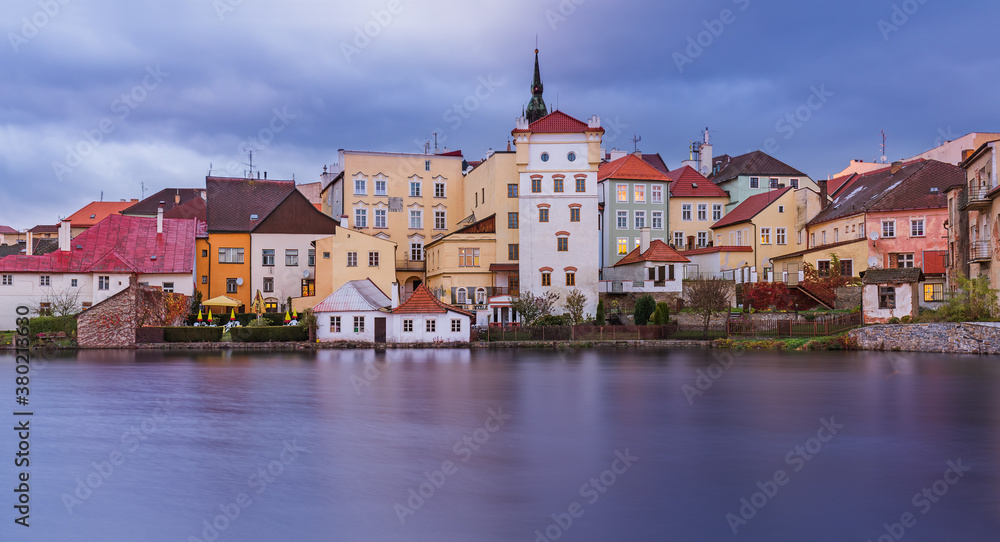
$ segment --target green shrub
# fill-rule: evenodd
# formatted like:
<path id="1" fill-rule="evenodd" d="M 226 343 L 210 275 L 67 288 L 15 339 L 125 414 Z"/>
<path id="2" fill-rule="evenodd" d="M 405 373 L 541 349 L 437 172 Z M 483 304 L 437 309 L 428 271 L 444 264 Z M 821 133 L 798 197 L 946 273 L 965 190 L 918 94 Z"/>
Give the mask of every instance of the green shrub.
<path id="1" fill-rule="evenodd" d="M 218 326 L 187 326 L 183 327 L 164 327 L 164 342 L 217 342 L 221 339 L 224 329 Z"/>
<path id="2" fill-rule="evenodd" d="M 564 315 L 548 315 L 540 317 L 534 321 L 532 325 L 537 326 L 562 326 L 572 324 L 571 319 L 568 315 L 562 314 Z"/>
<path id="3" fill-rule="evenodd" d="M 605 309 L 603 299 L 600 299 L 596 311 L 595 324 L 601 326 L 605 325 L 606 321 Z"/>
<path id="4" fill-rule="evenodd" d="M 230 329 L 230 336 L 234 342 L 273 342 L 304 341 L 308 340 L 308 331 L 305 327 L 296 325 L 297 326 L 274 326 L 258 327 L 254 326 L 242 327 L 234 327 Z"/>
<path id="5" fill-rule="evenodd" d="M 637 325 L 646 325 L 656 309 L 656 304 L 655 300 L 652 296 L 647 294 L 640 297 L 636 302 L 634 310 L 634 323 Z"/>
<path id="6" fill-rule="evenodd" d="M 76 331 L 76 316 L 48 316 L 46 317 L 38 317 L 29 319 L 29 331 L 31 335 L 36 335 L 39 333 L 51 333 L 64 332 L 68 335 L 73 335 Z"/>
<path id="7" fill-rule="evenodd" d="M 897 317 L 893 317 L 889 319 L 887 323 L 890 324 L 898 324 L 900 323 L 900 319 Z"/>

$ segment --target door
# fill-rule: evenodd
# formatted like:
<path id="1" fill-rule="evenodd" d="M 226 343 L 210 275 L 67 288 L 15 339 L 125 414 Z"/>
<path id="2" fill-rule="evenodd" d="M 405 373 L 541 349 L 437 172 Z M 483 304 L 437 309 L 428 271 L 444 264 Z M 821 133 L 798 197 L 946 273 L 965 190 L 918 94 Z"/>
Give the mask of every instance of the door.
<path id="1" fill-rule="evenodd" d="M 374 341 L 378 344 L 382 344 L 386 343 L 386 317 L 375 317 L 374 337 Z"/>

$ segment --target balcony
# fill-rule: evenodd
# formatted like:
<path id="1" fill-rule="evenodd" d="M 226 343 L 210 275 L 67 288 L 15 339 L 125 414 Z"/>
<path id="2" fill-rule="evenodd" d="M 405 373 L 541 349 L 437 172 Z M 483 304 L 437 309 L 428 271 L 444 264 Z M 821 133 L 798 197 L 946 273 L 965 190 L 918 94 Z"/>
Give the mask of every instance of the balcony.
<path id="1" fill-rule="evenodd" d="M 976 263 L 991 262 L 991 255 L 990 240 L 981 240 L 979 241 L 970 242 L 970 254 L 969 263 Z"/>
<path id="2" fill-rule="evenodd" d="M 519 296 L 519 290 L 517 287 L 513 288 L 505 287 L 493 286 L 489 297 L 510 295 L 511 296 Z"/>
<path id="3" fill-rule="evenodd" d="M 396 271 L 425 271 L 426 262 L 423 260 L 399 259 L 396 262 Z"/>
<path id="4" fill-rule="evenodd" d="M 969 185 L 959 196 L 959 206 L 961 210 L 983 211 L 989 208 L 991 202 L 987 195 L 995 187 L 982 185 L 976 186 Z"/>

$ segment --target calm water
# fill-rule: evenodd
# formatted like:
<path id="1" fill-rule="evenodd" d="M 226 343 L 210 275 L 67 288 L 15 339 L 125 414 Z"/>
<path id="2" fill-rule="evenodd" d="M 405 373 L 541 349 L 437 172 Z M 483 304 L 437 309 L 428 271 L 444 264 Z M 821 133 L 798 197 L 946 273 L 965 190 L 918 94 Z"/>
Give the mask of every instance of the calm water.
<path id="1" fill-rule="evenodd" d="M 714 367 L 699 381 L 697 372 L 716 362 L 710 351 L 589 351 L 564 355 L 549 351 L 324 351 L 317 354 L 187 354 L 87 352 L 36 367 L 31 384 L 30 529 L 14 525 L 16 431 L 6 430 L 0 438 L 2 509 L 1 541 L 403 541 L 676 540 L 843 541 L 890 540 L 888 530 L 908 541 L 994 541 L 1000 528 L 1000 358 L 937 355 L 745 353 L 726 370 Z M 0 355 L 0 391 L 5 415 L 13 421 L 14 361 Z"/>

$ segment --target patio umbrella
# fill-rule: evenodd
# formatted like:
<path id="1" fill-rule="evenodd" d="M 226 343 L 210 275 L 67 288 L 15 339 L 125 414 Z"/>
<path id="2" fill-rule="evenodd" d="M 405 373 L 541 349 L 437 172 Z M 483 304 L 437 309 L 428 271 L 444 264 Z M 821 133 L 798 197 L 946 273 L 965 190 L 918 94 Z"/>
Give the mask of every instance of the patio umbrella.
<path id="1" fill-rule="evenodd" d="M 203 322 L 203 318 L 201 308 L 199 308 L 199 310 L 197 318 L 197 322 Z"/>
<path id="2" fill-rule="evenodd" d="M 284 321 L 286 324 L 290 322 L 291 320 L 291 319 L 286 309 L 286 311 L 284 319 Z"/>
<path id="3" fill-rule="evenodd" d="M 293 308 L 292 314 L 292 318 L 293 320 L 297 320 L 297 313 Z"/>
<path id="4" fill-rule="evenodd" d="M 212 313 L 211 308 L 209 308 L 207 320 L 210 324 L 213 322 L 213 317 Z"/>
<path id="5" fill-rule="evenodd" d="M 231 311 L 230 319 L 232 320 L 236 320 L 235 314 L 235 310 L 234 307 Z"/>

